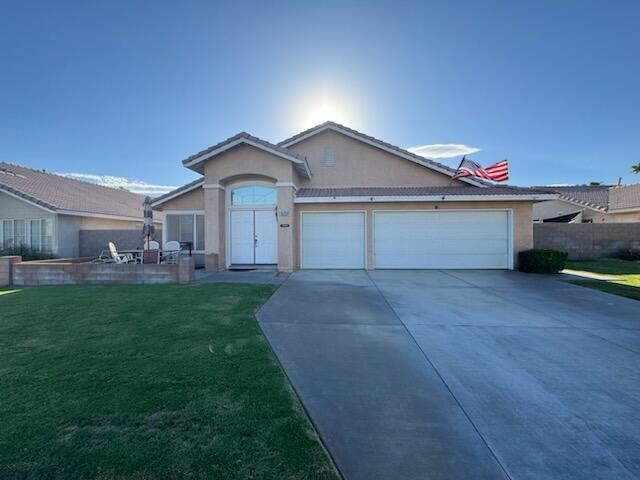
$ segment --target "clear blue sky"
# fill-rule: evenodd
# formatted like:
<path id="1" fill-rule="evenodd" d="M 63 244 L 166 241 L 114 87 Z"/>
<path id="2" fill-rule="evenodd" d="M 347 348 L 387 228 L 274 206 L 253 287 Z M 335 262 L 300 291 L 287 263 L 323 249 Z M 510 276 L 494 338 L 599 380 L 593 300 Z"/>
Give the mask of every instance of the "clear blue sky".
<path id="1" fill-rule="evenodd" d="M 571 0 L 482 2 L 312 2 L 114 1 L 42 2 L 1 0 L 0 6 L 0 160 L 62 172 L 76 172 L 129 177 L 165 185 L 182 185 L 196 176 L 181 166 L 180 160 L 243 129 L 273 142 L 306 128 L 312 113 L 324 104 L 349 125 L 402 147 L 430 144 L 461 144 L 481 149 L 471 157 L 486 164 L 506 157 L 511 161 L 513 185 L 586 182 L 591 180 L 637 182 L 640 178 L 629 173 L 631 164 L 640 161 L 640 2 Z M 440 160 L 455 166 L 458 158 Z"/>

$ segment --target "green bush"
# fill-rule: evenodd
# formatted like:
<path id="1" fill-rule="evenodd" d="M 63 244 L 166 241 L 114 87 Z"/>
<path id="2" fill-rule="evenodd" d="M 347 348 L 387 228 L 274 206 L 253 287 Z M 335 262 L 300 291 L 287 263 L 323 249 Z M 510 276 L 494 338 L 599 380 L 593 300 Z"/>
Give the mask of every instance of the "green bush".
<path id="1" fill-rule="evenodd" d="M 50 253 L 37 251 L 30 248 L 24 245 L 19 246 L 6 248 L 4 249 L 0 249 L 0 257 L 5 256 L 21 256 L 23 261 L 42 260 L 56 258 Z"/>
<path id="2" fill-rule="evenodd" d="M 630 261 L 640 261 L 640 247 L 631 247 L 624 249 L 619 253 L 618 257 L 623 260 Z"/>
<path id="3" fill-rule="evenodd" d="M 519 270 L 523 272 L 534 273 L 556 273 L 564 269 L 566 260 L 568 256 L 567 252 L 554 250 L 533 249 L 519 252 Z"/>

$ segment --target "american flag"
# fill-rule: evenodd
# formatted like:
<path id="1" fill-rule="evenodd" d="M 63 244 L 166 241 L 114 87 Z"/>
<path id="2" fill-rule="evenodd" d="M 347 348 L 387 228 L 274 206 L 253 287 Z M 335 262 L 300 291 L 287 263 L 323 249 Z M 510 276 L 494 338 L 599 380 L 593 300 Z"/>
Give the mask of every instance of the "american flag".
<path id="1" fill-rule="evenodd" d="M 470 176 L 474 176 L 498 182 L 502 182 L 508 180 L 509 176 L 508 171 L 508 160 L 504 160 L 485 168 L 473 161 L 469 160 L 468 161 L 464 156 L 461 162 L 453 177 L 453 178 L 457 178 Z"/>

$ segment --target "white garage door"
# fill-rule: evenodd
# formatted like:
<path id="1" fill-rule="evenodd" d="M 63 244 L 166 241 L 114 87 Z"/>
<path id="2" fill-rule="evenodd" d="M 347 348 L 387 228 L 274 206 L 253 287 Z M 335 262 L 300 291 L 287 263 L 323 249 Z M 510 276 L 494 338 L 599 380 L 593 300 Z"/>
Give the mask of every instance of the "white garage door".
<path id="1" fill-rule="evenodd" d="M 301 258 L 302 268 L 355 269 L 365 268 L 365 226 L 364 213 L 343 212 L 319 213 L 309 213 L 302 213 L 302 247 Z"/>
<path id="2" fill-rule="evenodd" d="M 510 242 L 509 213 L 505 211 L 458 211 L 452 212 L 430 211 L 428 212 L 375 212 L 374 217 L 374 248 L 376 268 L 441 268 L 498 269 L 510 267 Z"/>

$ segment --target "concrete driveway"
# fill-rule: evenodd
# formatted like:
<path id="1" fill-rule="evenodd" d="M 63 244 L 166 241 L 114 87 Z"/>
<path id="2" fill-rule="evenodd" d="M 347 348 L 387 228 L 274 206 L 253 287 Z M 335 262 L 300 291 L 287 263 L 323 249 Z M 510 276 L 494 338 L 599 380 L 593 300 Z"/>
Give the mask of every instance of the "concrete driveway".
<path id="1" fill-rule="evenodd" d="M 258 314 L 259 321 L 338 467 L 347 479 L 640 479 L 640 303 L 557 281 L 552 278 L 502 271 L 303 271 L 292 274 Z"/>

